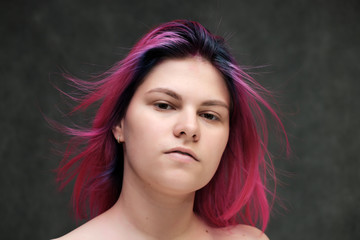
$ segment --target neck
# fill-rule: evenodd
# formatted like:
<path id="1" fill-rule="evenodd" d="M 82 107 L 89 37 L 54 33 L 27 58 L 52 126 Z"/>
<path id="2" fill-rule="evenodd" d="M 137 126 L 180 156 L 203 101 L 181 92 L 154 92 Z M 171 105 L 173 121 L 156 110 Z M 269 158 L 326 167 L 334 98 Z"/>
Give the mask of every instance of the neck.
<path id="1" fill-rule="evenodd" d="M 140 184 L 135 180 L 127 177 L 125 182 L 124 180 L 121 194 L 113 209 L 113 211 L 120 222 L 122 226 L 126 226 L 132 229 L 135 234 L 144 238 L 165 239 L 187 238 L 195 228 L 198 230 L 200 226 L 204 227 L 201 221 L 197 218 L 193 212 L 195 192 L 185 195 L 176 195 L 166 194 L 155 191 L 148 186 L 139 186 Z"/>

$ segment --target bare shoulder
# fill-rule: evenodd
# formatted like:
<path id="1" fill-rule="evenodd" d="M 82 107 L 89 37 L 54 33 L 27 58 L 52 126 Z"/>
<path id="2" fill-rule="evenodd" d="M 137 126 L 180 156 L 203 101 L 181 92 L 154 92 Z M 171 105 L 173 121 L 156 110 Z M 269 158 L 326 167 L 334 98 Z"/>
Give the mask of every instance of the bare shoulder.
<path id="1" fill-rule="evenodd" d="M 216 239 L 227 240 L 236 240 L 234 239 L 243 240 L 269 240 L 269 239 L 264 232 L 255 227 L 247 225 L 240 224 L 235 226 L 231 227 L 224 228 L 216 230 L 215 237 L 216 235 Z"/>
<path id="2" fill-rule="evenodd" d="M 93 225 L 91 221 L 84 224 L 70 232 L 58 238 L 51 240 L 70 240 L 89 239 L 94 239 L 91 237 L 95 234 L 91 233 L 95 231 L 93 227 L 90 226 Z"/>
<path id="3" fill-rule="evenodd" d="M 246 239 L 266 240 L 270 240 L 269 239 L 264 232 L 257 228 L 249 225 L 239 225 L 235 227 L 234 228 L 233 230 L 235 235 L 242 236 L 246 236 L 245 240 Z"/>
<path id="4" fill-rule="evenodd" d="M 107 219 L 101 215 L 89 221 L 70 232 L 63 236 L 52 240 L 81 240 L 110 239 L 110 236 L 106 236 L 112 233 L 110 232 L 112 231 L 106 231 L 107 227 L 106 220 Z"/>

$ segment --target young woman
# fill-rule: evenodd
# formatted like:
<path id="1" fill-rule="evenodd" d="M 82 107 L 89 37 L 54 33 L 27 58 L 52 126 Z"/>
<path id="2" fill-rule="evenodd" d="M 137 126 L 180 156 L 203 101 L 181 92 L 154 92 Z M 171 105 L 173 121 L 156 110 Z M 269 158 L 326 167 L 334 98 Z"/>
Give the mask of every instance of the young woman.
<path id="1" fill-rule="evenodd" d="M 274 172 L 267 150 L 267 128 L 261 105 L 273 115 L 282 128 L 281 120 L 258 92 L 268 93 L 239 67 L 225 46 L 222 38 L 212 34 L 197 22 L 179 20 L 160 25 L 144 36 L 133 48 L 127 57 L 95 81 L 87 82 L 67 76 L 78 88 L 86 93 L 74 111 L 87 108 L 94 103 L 101 101 L 90 130 L 65 129 L 67 133 L 73 135 L 58 171 L 58 179 L 63 186 L 76 177 L 73 196 L 77 217 L 93 219 L 59 239 L 268 239 L 264 233 L 269 218 L 270 206 L 268 200 L 267 173 Z"/>

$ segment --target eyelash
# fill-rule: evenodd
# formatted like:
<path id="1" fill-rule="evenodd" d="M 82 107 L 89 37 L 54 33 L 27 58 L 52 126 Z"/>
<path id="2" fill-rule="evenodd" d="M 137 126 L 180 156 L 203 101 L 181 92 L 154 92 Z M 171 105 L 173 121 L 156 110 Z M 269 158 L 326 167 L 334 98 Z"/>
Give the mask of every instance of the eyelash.
<path id="1" fill-rule="evenodd" d="M 161 110 L 166 110 L 175 109 L 173 106 L 168 103 L 164 102 L 158 102 L 154 104 L 155 107 Z M 165 105 L 165 109 L 164 107 Z"/>
<path id="2" fill-rule="evenodd" d="M 209 113 L 203 113 L 199 115 L 201 116 L 207 119 L 207 120 L 214 121 L 218 121 L 220 120 L 219 117 L 216 116 L 216 115 Z"/>
<path id="3" fill-rule="evenodd" d="M 159 110 L 164 111 L 169 110 L 173 110 L 177 108 L 171 105 L 171 104 L 164 102 L 157 102 L 153 105 Z M 204 118 L 210 121 L 219 121 L 220 119 L 219 117 L 214 114 L 209 113 L 205 112 L 206 113 L 200 113 L 199 116 Z"/>

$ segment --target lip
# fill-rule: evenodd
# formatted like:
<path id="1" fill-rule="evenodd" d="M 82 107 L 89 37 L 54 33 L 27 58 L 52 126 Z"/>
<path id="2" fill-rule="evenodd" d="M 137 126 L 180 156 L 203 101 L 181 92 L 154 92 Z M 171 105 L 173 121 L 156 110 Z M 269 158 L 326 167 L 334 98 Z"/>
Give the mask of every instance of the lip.
<path id="1" fill-rule="evenodd" d="M 199 161 L 195 153 L 190 149 L 182 147 L 176 147 L 174 148 L 173 148 L 165 152 L 166 154 L 173 153 L 178 153 L 186 155 L 192 157 L 195 161 Z"/>

